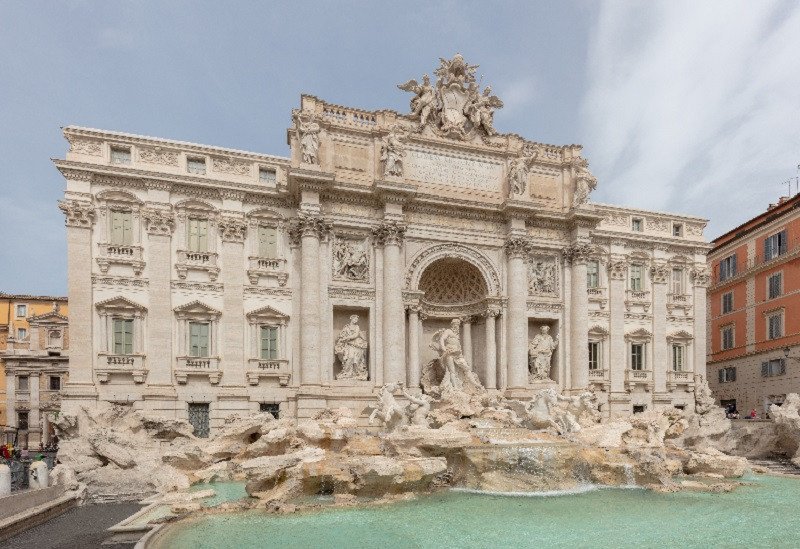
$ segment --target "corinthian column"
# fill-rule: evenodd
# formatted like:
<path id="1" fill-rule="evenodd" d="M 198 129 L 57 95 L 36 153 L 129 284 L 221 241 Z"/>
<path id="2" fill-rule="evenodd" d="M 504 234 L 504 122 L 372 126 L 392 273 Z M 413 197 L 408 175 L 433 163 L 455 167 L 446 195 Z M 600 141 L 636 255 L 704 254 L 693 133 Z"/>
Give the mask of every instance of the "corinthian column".
<path id="1" fill-rule="evenodd" d="M 572 263 L 571 276 L 571 301 L 570 305 L 571 341 L 570 349 L 571 367 L 571 390 L 581 390 L 588 387 L 588 304 L 587 281 L 587 262 L 592 252 L 592 247 L 584 243 L 575 243 L 564 250 L 565 261 Z"/>
<path id="2" fill-rule="evenodd" d="M 142 215 L 147 234 L 147 253 L 148 257 L 147 272 L 149 280 L 148 290 L 149 294 L 147 361 L 148 374 L 147 381 L 150 386 L 172 387 L 172 369 L 175 355 L 172 348 L 173 339 L 172 335 L 173 315 L 171 303 L 171 277 L 172 269 L 171 236 L 175 226 L 174 217 L 169 204 L 163 204 L 161 208 L 149 207 L 144 210 Z"/>
<path id="3" fill-rule="evenodd" d="M 508 293 L 507 338 L 508 376 L 508 389 L 523 388 L 528 385 L 528 374 L 527 343 L 528 335 L 527 302 L 528 289 L 525 259 L 529 250 L 529 246 L 526 240 L 520 237 L 511 237 L 506 241 L 505 250 L 507 259 Z"/>
<path id="4" fill-rule="evenodd" d="M 320 236 L 330 229 L 329 224 L 320 217 L 306 214 L 302 214 L 294 220 L 290 230 L 294 238 L 299 238 L 301 245 L 301 294 L 300 307 L 301 385 L 319 385 L 321 380 L 320 319 L 319 301 L 320 297 Z"/>
<path id="5" fill-rule="evenodd" d="M 406 227 L 395 222 L 388 222 L 375 229 L 374 234 L 377 244 L 383 246 L 383 343 L 384 383 L 395 382 L 406 382 L 405 361 L 404 353 L 405 345 L 405 316 L 402 296 L 403 276 L 403 271 L 401 263 L 401 247 Z"/>
<path id="6" fill-rule="evenodd" d="M 666 393 L 667 372 L 669 361 L 666 330 L 667 326 L 667 284 L 669 279 L 670 271 L 667 265 L 663 263 L 658 263 L 651 266 L 650 271 L 652 286 L 653 344 L 653 362 L 652 366 L 654 387 L 656 393 Z"/>
<path id="7" fill-rule="evenodd" d="M 90 261 L 93 256 L 91 241 L 92 228 L 95 218 L 95 210 L 90 202 L 81 200 L 64 200 L 59 203 L 59 207 L 66 215 L 67 237 L 67 271 L 68 277 L 70 360 L 69 379 L 64 392 L 66 396 L 93 396 L 96 392 L 93 376 L 93 342 L 92 335 L 93 305 L 91 271 Z"/>
<path id="8" fill-rule="evenodd" d="M 419 319 L 420 309 L 419 305 L 413 305 L 408 308 L 408 325 L 409 333 L 408 384 L 409 388 L 415 389 L 420 386 L 421 374 L 419 356 L 419 338 L 420 324 Z"/>
<path id="9" fill-rule="evenodd" d="M 497 388 L 497 371 L 496 364 L 497 360 L 496 345 L 496 334 L 495 327 L 496 321 L 499 311 L 492 309 L 488 309 L 484 315 L 485 317 L 485 370 L 486 374 L 485 385 L 486 389 L 493 389 Z"/>
<path id="10" fill-rule="evenodd" d="M 474 370 L 475 368 L 473 353 L 472 336 L 472 331 L 471 331 L 473 319 L 471 316 L 467 316 L 462 319 L 462 352 L 471 368 Z"/>

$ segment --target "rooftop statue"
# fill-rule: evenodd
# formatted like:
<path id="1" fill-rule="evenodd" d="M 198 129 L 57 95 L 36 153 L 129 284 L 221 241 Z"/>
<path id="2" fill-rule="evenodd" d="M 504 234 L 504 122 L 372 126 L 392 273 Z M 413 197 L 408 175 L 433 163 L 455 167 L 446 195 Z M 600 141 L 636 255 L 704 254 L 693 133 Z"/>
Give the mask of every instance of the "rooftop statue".
<path id="1" fill-rule="evenodd" d="M 429 126 L 439 135 L 471 141 L 476 135 L 491 136 L 496 133 L 493 127 L 493 116 L 495 109 L 503 107 L 503 102 L 492 93 L 491 87 L 487 86 L 481 94 L 479 83 L 475 80 L 475 72 L 478 66 L 467 64 L 459 53 L 450 60 L 440 58 L 440 65 L 435 72 L 437 79 L 435 86 L 431 86 L 429 75 L 424 75 L 422 85 L 413 79 L 397 87 L 402 90 L 416 94 L 411 102 L 411 119 L 418 122 L 417 131 L 422 131 Z"/>

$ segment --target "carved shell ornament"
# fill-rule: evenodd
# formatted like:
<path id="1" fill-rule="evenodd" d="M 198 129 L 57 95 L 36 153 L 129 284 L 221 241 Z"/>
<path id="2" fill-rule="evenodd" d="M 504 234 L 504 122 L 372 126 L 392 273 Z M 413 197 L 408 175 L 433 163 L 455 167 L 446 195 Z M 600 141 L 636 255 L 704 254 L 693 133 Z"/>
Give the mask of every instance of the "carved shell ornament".
<path id="1" fill-rule="evenodd" d="M 466 140 L 471 140 L 477 136 L 488 137 L 496 134 L 493 124 L 493 115 L 495 110 L 503 107 L 503 103 L 492 91 L 489 85 L 480 92 L 480 84 L 476 81 L 475 74 L 478 65 L 469 65 L 460 54 L 456 54 L 451 60 L 440 58 L 440 65 L 434 72 L 437 78 L 435 85 L 431 84 L 429 76 L 425 75 L 420 83 L 413 79 L 398 85 L 398 89 L 415 94 L 410 103 L 410 118 L 417 123 L 416 130 L 420 132 L 429 127 L 440 136 Z"/>

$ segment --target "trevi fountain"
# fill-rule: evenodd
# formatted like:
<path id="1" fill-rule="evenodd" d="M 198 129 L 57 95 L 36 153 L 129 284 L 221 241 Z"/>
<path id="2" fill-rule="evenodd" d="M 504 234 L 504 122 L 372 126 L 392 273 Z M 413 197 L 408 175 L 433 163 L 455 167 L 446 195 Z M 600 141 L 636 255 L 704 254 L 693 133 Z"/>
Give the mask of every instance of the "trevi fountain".
<path id="1" fill-rule="evenodd" d="M 68 181 L 64 202 L 70 249 L 70 328 L 74 341 L 87 344 L 70 353 L 70 380 L 63 392 L 62 413 L 53 418 L 62 442 L 52 480 L 89 502 L 140 500 L 147 506 L 113 529 L 142 534 L 138 547 L 367 547 L 610 546 L 794 546 L 800 521 L 792 510 L 800 501 L 797 480 L 768 475 L 747 459 L 798 451 L 800 397 L 790 394 L 769 423 L 731 422 L 716 404 L 705 380 L 705 220 L 591 203 L 589 196 L 597 184 L 577 146 L 550 146 L 495 131 L 493 115 L 503 102 L 475 79 L 475 69 L 458 54 L 421 79 L 398 86 L 412 95 L 410 114 L 345 108 L 304 95 L 287 134 L 290 159 L 82 128 L 64 128 L 71 151 L 55 163 Z M 109 221 L 128 214 L 132 240 L 118 243 Z M 118 346 L 116 331 L 130 329 L 130 346 Z"/>

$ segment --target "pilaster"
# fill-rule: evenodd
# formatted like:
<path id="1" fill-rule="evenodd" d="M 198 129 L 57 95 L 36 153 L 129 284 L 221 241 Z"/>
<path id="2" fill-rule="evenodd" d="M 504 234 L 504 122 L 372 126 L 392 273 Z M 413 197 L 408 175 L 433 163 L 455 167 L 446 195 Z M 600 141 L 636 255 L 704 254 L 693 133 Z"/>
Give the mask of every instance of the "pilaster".
<path id="1" fill-rule="evenodd" d="M 652 325 L 653 335 L 653 362 L 652 366 L 655 395 L 666 393 L 667 370 L 670 366 L 670 360 L 667 343 L 667 287 L 670 275 L 670 267 L 665 263 L 656 263 L 651 266 L 650 271 L 652 286 L 652 313 L 653 321 Z"/>
<path id="2" fill-rule="evenodd" d="M 525 259 L 529 252 L 529 243 L 522 237 L 512 236 L 505 242 L 505 251 L 507 262 L 508 283 L 507 329 L 508 389 L 526 388 L 528 384 L 528 372 L 527 341 L 528 337 L 527 304 L 528 287 Z"/>
<path id="3" fill-rule="evenodd" d="M 221 256 L 222 268 L 225 273 L 225 282 L 223 288 L 223 307 L 224 313 L 221 317 L 221 337 L 219 343 L 221 362 L 220 367 L 223 372 L 222 384 L 231 387 L 245 387 L 246 358 L 243 353 L 246 346 L 244 325 L 244 288 L 246 280 L 244 243 L 247 229 L 245 221 L 240 216 L 226 215 L 219 220 L 218 225 L 222 242 Z"/>
<path id="4" fill-rule="evenodd" d="M 609 293 L 608 303 L 609 311 L 609 367 L 610 390 L 612 394 L 625 392 L 625 377 L 627 365 L 625 334 L 625 280 L 627 272 L 627 263 L 623 258 L 612 257 L 607 266 Z"/>
<path id="5" fill-rule="evenodd" d="M 694 338 L 692 347 L 694 354 L 692 362 L 695 374 L 706 375 L 706 317 L 707 289 L 711 281 L 710 273 L 706 265 L 702 264 L 698 264 L 690 271 L 690 275 L 693 285 L 693 310 L 694 314 L 693 333 Z"/>

